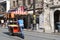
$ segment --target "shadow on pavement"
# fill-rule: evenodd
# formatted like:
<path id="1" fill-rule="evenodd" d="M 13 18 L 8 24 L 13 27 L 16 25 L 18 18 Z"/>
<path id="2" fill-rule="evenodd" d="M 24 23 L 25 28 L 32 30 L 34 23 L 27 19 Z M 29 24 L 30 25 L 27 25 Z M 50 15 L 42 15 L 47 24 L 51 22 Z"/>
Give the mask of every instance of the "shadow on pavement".
<path id="1" fill-rule="evenodd" d="M 17 36 L 23 39 L 25 38 L 22 34 L 18 34 Z"/>
<path id="2" fill-rule="evenodd" d="M 9 32 L 3 32 L 4 34 L 9 35 L 10 35 Z"/>
<path id="3" fill-rule="evenodd" d="M 2 32 L 5 34 L 11 36 L 18 36 L 18 34 L 14 34 L 13 32 L 13 34 L 8 32 Z"/>
<path id="4" fill-rule="evenodd" d="M 16 36 L 21 38 L 24 39 L 24 37 L 22 37 L 22 35 L 20 33 L 16 34 L 18 33 L 14 34 L 10 34 L 9 32 L 2 32 L 5 34 L 11 36 Z"/>
<path id="5" fill-rule="evenodd" d="M 22 40 L 20 38 L 15 36 L 14 38 L 14 36 L 10 36 L 9 32 L 2 32 L 8 36 L 4 36 L 10 39 L 11 37 L 11 40 L 13 39 L 16 40 Z"/>

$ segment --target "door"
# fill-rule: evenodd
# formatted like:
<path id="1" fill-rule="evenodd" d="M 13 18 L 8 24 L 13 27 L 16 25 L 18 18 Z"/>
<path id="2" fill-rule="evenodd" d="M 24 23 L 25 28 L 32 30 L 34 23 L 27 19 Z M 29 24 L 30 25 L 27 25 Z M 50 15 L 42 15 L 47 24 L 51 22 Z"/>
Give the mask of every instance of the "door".
<path id="1" fill-rule="evenodd" d="M 59 21 L 60 23 L 60 10 L 56 10 L 54 13 L 54 26 L 55 28 L 53 29 L 58 30 L 59 29 L 58 24 Z"/>

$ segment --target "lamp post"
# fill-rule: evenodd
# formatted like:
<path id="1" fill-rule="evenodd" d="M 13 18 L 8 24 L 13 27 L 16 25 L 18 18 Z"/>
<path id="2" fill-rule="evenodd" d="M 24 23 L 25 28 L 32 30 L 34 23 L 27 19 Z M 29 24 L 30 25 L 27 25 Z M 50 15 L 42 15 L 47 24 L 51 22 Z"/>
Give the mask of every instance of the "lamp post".
<path id="1" fill-rule="evenodd" d="M 33 0 L 33 30 L 36 30 L 36 19 L 35 8 L 35 0 Z"/>
<path id="2" fill-rule="evenodd" d="M 33 0 L 33 15 L 35 15 L 35 0 Z"/>

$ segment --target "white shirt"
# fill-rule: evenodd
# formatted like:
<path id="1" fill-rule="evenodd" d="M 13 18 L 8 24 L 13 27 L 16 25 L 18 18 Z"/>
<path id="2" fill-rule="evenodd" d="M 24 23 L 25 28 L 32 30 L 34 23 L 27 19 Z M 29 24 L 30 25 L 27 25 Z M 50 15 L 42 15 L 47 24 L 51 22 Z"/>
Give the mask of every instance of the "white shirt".
<path id="1" fill-rule="evenodd" d="M 4 23 L 4 20 L 1 20 L 1 23 Z"/>

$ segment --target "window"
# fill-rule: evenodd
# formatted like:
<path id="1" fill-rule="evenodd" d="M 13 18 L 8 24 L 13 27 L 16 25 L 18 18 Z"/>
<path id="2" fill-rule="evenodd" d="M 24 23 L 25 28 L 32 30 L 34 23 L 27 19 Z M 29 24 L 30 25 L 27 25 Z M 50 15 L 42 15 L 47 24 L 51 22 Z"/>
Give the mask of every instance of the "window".
<path id="1" fill-rule="evenodd" d="M 60 1 L 60 0 L 59 0 L 59 1 Z"/>
<path id="2" fill-rule="evenodd" d="M 25 5 L 26 0 L 23 0 L 23 5 Z"/>
<path id="3" fill-rule="evenodd" d="M 13 1 L 13 5 L 15 8 L 15 1 Z"/>
<path id="4" fill-rule="evenodd" d="M 18 5 L 18 6 L 22 6 L 26 4 L 25 3 L 23 0 L 19 0 Z"/>
<path id="5" fill-rule="evenodd" d="M 50 4 L 54 5 L 54 2 L 53 1 L 55 0 L 50 0 L 50 2 L 53 2 Z"/>
<path id="6" fill-rule="evenodd" d="M 28 5 L 31 4 L 31 0 L 28 0 Z"/>
<path id="7" fill-rule="evenodd" d="M 41 8 L 42 6 L 42 2 L 43 4 L 42 0 L 35 0 L 36 4 L 35 2 L 35 7 L 37 8 Z"/>
<path id="8" fill-rule="evenodd" d="M 58 2 L 57 3 L 58 5 Z"/>

